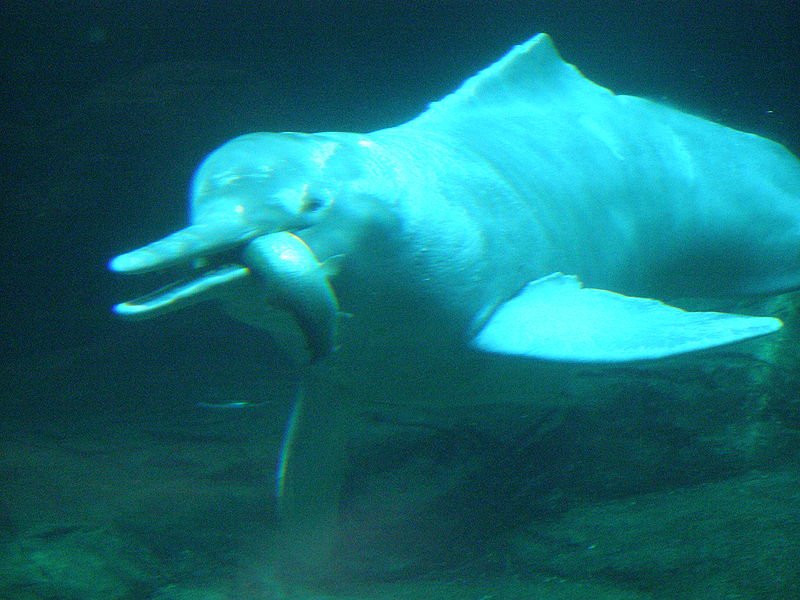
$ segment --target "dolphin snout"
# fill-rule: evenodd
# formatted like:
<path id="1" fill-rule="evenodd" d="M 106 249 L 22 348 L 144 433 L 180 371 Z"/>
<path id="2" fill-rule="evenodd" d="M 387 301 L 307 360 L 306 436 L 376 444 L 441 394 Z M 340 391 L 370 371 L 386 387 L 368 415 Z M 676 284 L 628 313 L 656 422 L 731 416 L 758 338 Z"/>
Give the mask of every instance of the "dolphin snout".
<path id="1" fill-rule="evenodd" d="M 120 317 L 135 320 L 152 318 L 210 300 L 236 305 L 245 302 L 253 307 L 247 314 L 262 312 L 267 316 L 270 307 L 281 309 L 290 315 L 302 332 L 312 361 L 324 357 L 333 349 L 339 310 L 338 301 L 324 268 L 308 245 L 296 235 L 285 231 L 264 235 L 235 228 L 195 224 L 141 248 L 114 258 L 108 265 L 112 271 L 129 274 L 144 273 L 189 262 L 202 258 L 234 258 L 232 262 L 205 269 L 196 269 L 189 278 L 174 282 L 152 293 L 115 305 L 113 310 Z M 236 249 L 231 256 L 221 253 L 232 248 Z"/>
<path id="2" fill-rule="evenodd" d="M 144 273 L 191 261 L 193 259 L 218 253 L 239 245 L 259 235 L 259 230 L 253 227 L 244 226 L 240 221 L 207 223 L 194 224 L 140 248 L 113 258 L 109 263 L 109 268 L 115 272 L 131 274 Z"/>

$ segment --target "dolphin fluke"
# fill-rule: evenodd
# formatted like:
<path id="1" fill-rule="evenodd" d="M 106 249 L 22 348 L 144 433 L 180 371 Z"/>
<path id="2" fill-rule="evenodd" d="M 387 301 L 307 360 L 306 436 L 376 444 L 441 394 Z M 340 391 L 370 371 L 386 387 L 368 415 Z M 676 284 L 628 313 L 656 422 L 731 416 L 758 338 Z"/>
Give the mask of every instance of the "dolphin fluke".
<path id="1" fill-rule="evenodd" d="M 156 270 L 222 251 L 240 244 L 260 234 L 258 229 L 238 221 L 232 220 L 194 224 L 136 250 L 117 256 L 109 262 L 109 268 L 114 272 L 134 274 Z"/>

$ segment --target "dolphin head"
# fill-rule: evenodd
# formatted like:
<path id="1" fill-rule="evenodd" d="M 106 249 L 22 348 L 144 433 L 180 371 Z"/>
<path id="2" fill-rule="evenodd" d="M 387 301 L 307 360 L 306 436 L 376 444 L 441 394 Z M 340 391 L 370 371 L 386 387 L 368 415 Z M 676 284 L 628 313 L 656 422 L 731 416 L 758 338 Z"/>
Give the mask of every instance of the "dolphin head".
<path id="1" fill-rule="evenodd" d="M 256 303 L 277 304 L 293 315 L 304 332 L 315 357 L 323 356 L 331 348 L 338 304 L 321 263 L 302 238 L 303 230 L 321 223 L 331 209 L 341 188 L 354 176 L 351 160 L 341 158 L 341 148 L 351 146 L 348 134 L 253 133 L 235 138 L 210 154 L 197 169 L 191 185 L 190 225 L 161 239 L 112 259 L 108 266 L 113 272 L 133 274 L 159 270 L 183 264 L 194 267 L 193 277 L 144 297 L 117 305 L 114 312 L 126 318 L 148 318 L 211 298 L 228 299 L 239 305 L 244 295 Z M 198 268 L 216 262 L 216 269 L 200 272 Z M 259 293 L 252 294 L 254 274 Z M 219 256 L 231 262 L 220 265 Z"/>
<path id="2" fill-rule="evenodd" d="M 235 138 L 210 154 L 197 169 L 191 187 L 190 226 L 143 247 L 114 258 L 109 265 L 112 271 L 123 273 L 140 273 L 155 270 L 234 247 L 261 235 L 286 230 L 296 231 L 318 223 L 333 203 L 335 192 L 330 183 L 342 181 L 340 173 L 330 174 L 331 160 L 342 144 L 326 134 L 254 133 Z"/>

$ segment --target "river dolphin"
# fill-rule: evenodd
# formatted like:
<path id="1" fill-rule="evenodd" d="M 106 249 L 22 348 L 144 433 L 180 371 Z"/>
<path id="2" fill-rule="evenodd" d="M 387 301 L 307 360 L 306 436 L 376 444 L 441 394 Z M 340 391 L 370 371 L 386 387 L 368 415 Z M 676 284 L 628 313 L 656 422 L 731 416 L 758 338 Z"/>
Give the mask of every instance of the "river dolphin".
<path id="1" fill-rule="evenodd" d="M 779 293 L 800 287 L 800 161 L 780 144 L 717 124 L 640 97 L 618 95 L 586 79 L 578 69 L 562 60 L 548 35 L 540 33 L 473 77 L 410 122 L 369 133 L 255 133 L 238 137 L 211 153 L 196 171 L 191 188 L 191 225 L 167 237 L 112 259 L 110 269 L 119 273 L 139 273 L 194 263 L 196 278 L 114 307 L 122 317 L 145 318 L 213 298 L 249 322 L 288 331 L 304 369 L 304 384 L 285 436 L 278 473 L 278 502 L 284 525 L 279 549 L 291 571 L 320 574 L 333 558 L 338 500 L 356 408 L 373 402 L 443 406 L 501 402 L 535 402 L 559 390 L 564 378 L 547 365 L 651 360 L 711 348 L 775 332 L 782 324 L 774 317 L 679 309 L 677 298 L 710 299 Z"/>

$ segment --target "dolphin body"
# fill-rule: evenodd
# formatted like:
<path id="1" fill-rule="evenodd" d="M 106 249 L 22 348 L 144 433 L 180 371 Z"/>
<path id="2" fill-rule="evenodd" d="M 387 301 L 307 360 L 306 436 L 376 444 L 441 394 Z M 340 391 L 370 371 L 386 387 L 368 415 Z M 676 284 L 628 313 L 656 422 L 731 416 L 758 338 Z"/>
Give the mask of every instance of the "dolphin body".
<path id="1" fill-rule="evenodd" d="M 516 47 L 410 122 L 370 133 L 256 133 L 237 137 L 209 155 L 195 173 L 191 193 L 191 225 L 168 237 L 112 259 L 110 269 L 122 273 L 137 273 L 223 257 L 230 262 L 191 280 L 115 307 L 122 317 L 147 318 L 203 300 L 217 299 L 239 317 L 276 331 L 288 330 L 304 369 L 304 387 L 287 428 L 278 474 L 278 502 L 283 521 L 281 553 L 292 572 L 319 574 L 331 563 L 339 493 L 346 461 L 345 443 L 354 433 L 356 408 L 373 402 L 436 406 L 505 402 L 537 402 L 563 392 L 565 370 L 550 365 L 569 363 L 609 363 L 660 358 L 719 346 L 777 331 L 782 322 L 772 317 L 686 311 L 663 302 L 675 298 L 716 298 L 778 293 L 800 287 L 800 161 L 778 143 L 716 124 L 642 98 L 616 94 L 588 80 L 561 59 L 546 33 Z"/>

